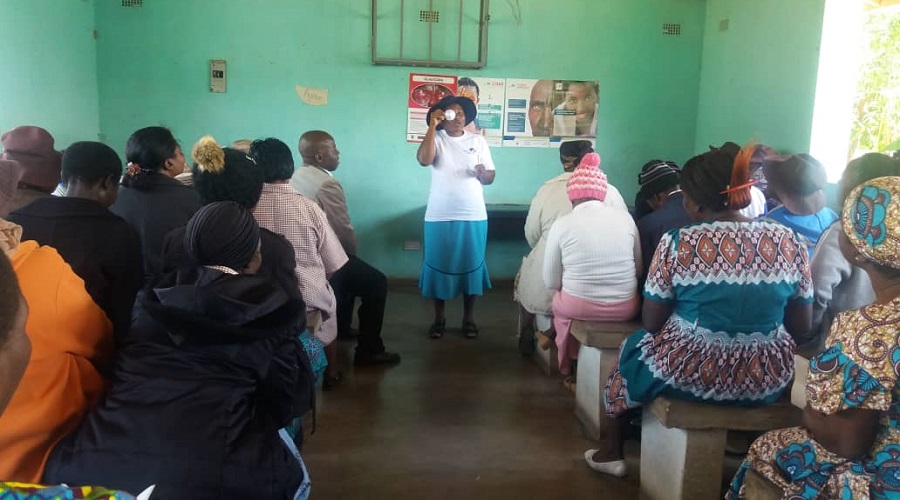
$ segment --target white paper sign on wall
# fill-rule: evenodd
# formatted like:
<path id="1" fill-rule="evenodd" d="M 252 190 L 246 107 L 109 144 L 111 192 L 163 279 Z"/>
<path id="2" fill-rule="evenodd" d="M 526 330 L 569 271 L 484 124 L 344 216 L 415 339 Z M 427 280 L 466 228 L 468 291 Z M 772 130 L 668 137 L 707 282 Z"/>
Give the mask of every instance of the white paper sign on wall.
<path id="1" fill-rule="evenodd" d="M 222 93 L 226 92 L 226 60 L 210 60 L 210 91 Z"/>

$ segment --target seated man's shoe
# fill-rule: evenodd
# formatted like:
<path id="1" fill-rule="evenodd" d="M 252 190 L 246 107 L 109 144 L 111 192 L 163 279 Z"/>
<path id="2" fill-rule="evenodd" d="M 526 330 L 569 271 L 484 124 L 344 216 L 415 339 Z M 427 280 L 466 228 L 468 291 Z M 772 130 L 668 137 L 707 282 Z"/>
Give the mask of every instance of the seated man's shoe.
<path id="1" fill-rule="evenodd" d="M 518 345 L 520 354 L 525 357 L 529 357 L 533 355 L 535 351 L 535 333 L 533 327 L 529 326 L 522 328 L 519 334 Z"/>
<path id="2" fill-rule="evenodd" d="M 354 328 L 350 328 L 349 330 L 345 331 L 338 331 L 338 340 L 356 340 L 359 336 L 359 330 Z"/>
<path id="3" fill-rule="evenodd" d="M 400 362 L 401 358 L 399 354 L 385 351 L 377 353 L 373 353 L 362 351 L 356 351 L 354 361 L 355 365 L 383 365 L 396 364 Z"/>

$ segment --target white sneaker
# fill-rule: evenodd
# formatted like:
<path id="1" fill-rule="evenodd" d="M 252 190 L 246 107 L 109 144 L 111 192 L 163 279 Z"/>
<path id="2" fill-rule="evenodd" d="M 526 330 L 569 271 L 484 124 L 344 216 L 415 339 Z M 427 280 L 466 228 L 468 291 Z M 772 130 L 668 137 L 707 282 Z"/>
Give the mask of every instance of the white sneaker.
<path id="1" fill-rule="evenodd" d="M 627 468 L 624 460 L 619 460 L 604 462 L 595 462 L 592 457 L 599 450 L 593 449 L 586 451 L 584 455 L 585 460 L 590 468 L 595 471 L 617 477 L 625 477 L 627 474 Z"/>

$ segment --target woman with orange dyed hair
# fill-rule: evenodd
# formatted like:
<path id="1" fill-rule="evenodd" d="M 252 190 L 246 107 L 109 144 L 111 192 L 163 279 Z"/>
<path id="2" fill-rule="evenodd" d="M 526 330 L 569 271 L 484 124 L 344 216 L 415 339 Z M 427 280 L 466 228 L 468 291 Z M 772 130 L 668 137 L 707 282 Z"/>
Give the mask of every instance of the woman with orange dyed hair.
<path id="1" fill-rule="evenodd" d="M 99 401 L 105 391 L 105 381 L 97 367 L 110 368 L 113 352 L 112 323 L 87 292 L 83 281 L 51 246 L 40 246 L 34 241 L 19 242 L 21 227 L 0 219 L 0 245 L 9 257 L 28 308 L 25 328 L 32 345 L 30 358 L 21 381 L 0 419 L 0 480 L 33 483 L 40 482 L 49 452 L 65 436 L 77 428 L 90 408 Z"/>
<path id="2" fill-rule="evenodd" d="M 738 212 L 751 202 L 749 166 L 753 150 L 752 144 L 736 154 L 719 148 L 690 159 L 684 167 L 681 179 L 685 209 L 694 223 L 664 234 L 654 254 L 645 286 L 642 318 L 644 329 L 633 334 L 623 343 L 617 368 L 613 370 L 606 387 L 607 435 L 600 448 L 584 453 L 589 466 L 596 471 L 620 476 L 626 473 L 622 452 L 622 417 L 628 409 L 662 396 L 700 402 L 753 406 L 769 404 L 778 399 L 792 380 L 794 337 L 805 335 L 810 330 L 812 291 L 807 252 L 794 231 L 774 222 L 748 219 Z"/>

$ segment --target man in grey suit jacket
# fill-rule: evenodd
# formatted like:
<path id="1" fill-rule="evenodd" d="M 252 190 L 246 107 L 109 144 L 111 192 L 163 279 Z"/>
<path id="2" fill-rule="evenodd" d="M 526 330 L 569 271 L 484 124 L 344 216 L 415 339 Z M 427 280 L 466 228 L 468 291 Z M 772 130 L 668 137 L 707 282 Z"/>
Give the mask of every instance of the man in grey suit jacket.
<path id="1" fill-rule="evenodd" d="M 359 326 L 359 337 L 355 357 L 355 364 L 387 364 L 400 362 L 400 355 L 385 351 L 381 335 L 387 291 L 387 281 L 385 275 L 358 257 L 356 235 L 350 219 L 345 195 L 340 182 L 331 175 L 339 166 L 339 154 L 332 136 L 323 131 L 310 131 L 301 135 L 298 148 L 305 164 L 295 171 L 290 183 L 295 190 L 318 203 L 325 213 L 332 228 L 337 235 L 349 259 L 348 263 L 333 275 L 330 281 L 337 300 L 337 318 L 339 335 L 345 336 L 349 334 L 355 300 L 358 296 L 361 301 L 358 314 Z"/>

